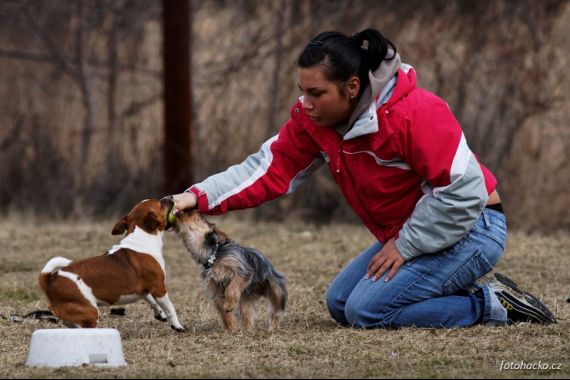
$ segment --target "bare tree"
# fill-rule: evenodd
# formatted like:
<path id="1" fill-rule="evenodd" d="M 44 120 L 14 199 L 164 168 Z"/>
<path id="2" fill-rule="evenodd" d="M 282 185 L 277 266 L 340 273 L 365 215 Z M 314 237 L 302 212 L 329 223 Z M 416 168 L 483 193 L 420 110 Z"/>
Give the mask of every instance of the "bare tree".
<path id="1" fill-rule="evenodd" d="M 81 192 L 85 185 L 85 165 L 88 157 L 92 134 L 95 124 L 96 102 L 92 76 L 90 72 L 88 59 L 86 49 L 88 36 L 85 27 L 85 21 L 87 17 L 87 10 L 84 2 L 76 2 L 75 17 L 78 19 L 75 42 L 75 63 L 65 57 L 44 26 L 41 25 L 33 11 L 32 2 L 28 2 L 24 9 L 28 21 L 33 30 L 43 43 L 52 58 L 63 72 L 73 78 L 80 90 L 82 95 L 82 101 L 86 113 L 82 130 L 78 164 L 76 171 L 79 177 L 75 184 L 79 188 L 75 189 L 77 193 Z M 73 198 L 77 201 L 74 207 L 77 211 L 82 210 L 79 204 L 79 198 Z"/>

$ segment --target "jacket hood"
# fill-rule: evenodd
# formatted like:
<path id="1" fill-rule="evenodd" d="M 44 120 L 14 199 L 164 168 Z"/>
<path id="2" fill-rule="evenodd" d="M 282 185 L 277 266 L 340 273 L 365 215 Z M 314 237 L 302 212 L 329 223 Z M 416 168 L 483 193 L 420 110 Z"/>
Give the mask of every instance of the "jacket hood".
<path id="1" fill-rule="evenodd" d="M 352 127 L 354 123 L 359 117 L 380 94 L 380 93 L 399 70 L 401 62 L 400 53 L 396 53 L 393 59 L 389 60 L 383 60 L 378 68 L 374 72 L 369 71 L 368 77 L 370 82 L 360 98 L 358 103 L 350 118 L 349 119 L 348 126 Z M 387 55 L 390 56 L 394 54 L 393 50 L 389 48 Z"/>
<path id="2" fill-rule="evenodd" d="M 388 79 L 387 75 L 373 77 L 376 81 L 372 82 L 372 76 L 378 72 L 371 73 L 371 84 L 367 89 L 361 98 L 347 125 L 336 127 L 337 132 L 342 135 L 344 140 L 347 140 L 364 135 L 377 132 L 379 128 L 378 115 L 377 110 L 385 103 L 388 108 L 416 87 L 416 73 L 410 65 L 402 63 L 398 60 L 398 67 L 391 70 L 390 73 L 395 72 Z"/>

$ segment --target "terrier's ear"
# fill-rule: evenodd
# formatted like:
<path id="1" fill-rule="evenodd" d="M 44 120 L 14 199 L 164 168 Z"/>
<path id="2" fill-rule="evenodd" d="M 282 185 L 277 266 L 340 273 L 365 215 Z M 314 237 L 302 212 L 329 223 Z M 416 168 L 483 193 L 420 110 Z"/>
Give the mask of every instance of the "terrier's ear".
<path id="1" fill-rule="evenodd" d="M 222 242 L 229 240 L 229 238 L 227 234 L 215 226 L 214 225 L 213 230 L 218 236 L 219 241 Z"/>
<path id="2" fill-rule="evenodd" d="M 161 223 L 158 217 L 154 212 L 150 211 L 144 216 L 143 222 L 144 226 L 148 233 L 149 232 L 154 232 L 159 227 Z"/>
<path id="3" fill-rule="evenodd" d="M 112 230 L 112 235 L 118 235 L 122 234 L 127 230 L 128 224 L 128 215 L 127 215 L 125 216 L 124 216 L 120 219 L 116 223 Z"/>

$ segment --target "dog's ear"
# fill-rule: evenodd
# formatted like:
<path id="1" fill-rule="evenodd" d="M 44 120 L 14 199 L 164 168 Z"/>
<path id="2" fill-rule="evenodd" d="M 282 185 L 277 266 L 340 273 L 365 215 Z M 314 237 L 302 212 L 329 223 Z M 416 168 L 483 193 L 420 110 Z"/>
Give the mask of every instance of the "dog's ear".
<path id="1" fill-rule="evenodd" d="M 152 232 L 156 231 L 157 227 L 159 227 L 161 223 L 158 217 L 154 212 L 150 211 L 144 216 L 143 223 L 145 228 L 147 232 Z"/>
<path id="2" fill-rule="evenodd" d="M 122 234 L 127 230 L 128 224 L 128 215 L 127 215 L 118 220 L 112 230 L 112 235 L 118 235 Z"/>
<path id="3" fill-rule="evenodd" d="M 229 238 L 227 234 L 218 228 L 219 227 L 214 226 L 213 229 L 213 230 L 218 236 L 219 241 L 222 242 L 229 240 Z"/>

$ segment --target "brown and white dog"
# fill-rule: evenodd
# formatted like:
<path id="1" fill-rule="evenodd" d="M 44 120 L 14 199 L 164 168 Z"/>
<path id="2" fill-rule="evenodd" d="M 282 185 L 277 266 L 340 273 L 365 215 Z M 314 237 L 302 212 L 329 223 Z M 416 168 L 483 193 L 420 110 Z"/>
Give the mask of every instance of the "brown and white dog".
<path id="1" fill-rule="evenodd" d="M 80 327 L 89 328 L 96 327 L 99 315 L 98 306 L 105 306 L 127 304 L 143 299 L 150 304 L 156 319 L 170 322 L 171 327 L 177 331 L 184 331 L 184 327 L 179 323 L 174 306 L 169 299 L 165 283 L 165 264 L 162 254 L 162 235 L 168 227 L 168 215 L 173 205 L 172 201 L 165 199 L 160 200 L 150 199 L 141 202 L 117 222 L 112 231 L 113 235 L 126 233 L 125 237 L 105 254 L 74 262 L 62 257 L 54 257 L 45 265 L 39 277 L 40 286 L 47 298 L 52 312 L 68 327 Z"/>

